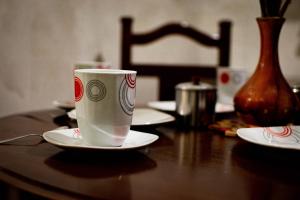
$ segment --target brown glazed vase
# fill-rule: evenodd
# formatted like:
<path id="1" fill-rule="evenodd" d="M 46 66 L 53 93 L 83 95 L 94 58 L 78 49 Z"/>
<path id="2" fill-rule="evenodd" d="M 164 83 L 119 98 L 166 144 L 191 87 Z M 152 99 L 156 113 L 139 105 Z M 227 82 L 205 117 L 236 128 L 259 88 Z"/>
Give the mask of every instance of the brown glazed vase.
<path id="1" fill-rule="evenodd" d="M 265 126 L 269 126 L 284 125 L 292 121 L 293 116 L 297 109 L 297 99 L 290 86 L 284 77 L 281 70 L 278 57 L 278 45 L 280 32 L 285 19 L 278 17 L 266 17 L 264 18 L 257 18 L 257 22 L 260 30 L 261 46 L 259 61 L 254 73 L 241 89 L 236 94 L 234 98 L 234 105 L 237 113 L 245 122 L 256 125 Z"/>

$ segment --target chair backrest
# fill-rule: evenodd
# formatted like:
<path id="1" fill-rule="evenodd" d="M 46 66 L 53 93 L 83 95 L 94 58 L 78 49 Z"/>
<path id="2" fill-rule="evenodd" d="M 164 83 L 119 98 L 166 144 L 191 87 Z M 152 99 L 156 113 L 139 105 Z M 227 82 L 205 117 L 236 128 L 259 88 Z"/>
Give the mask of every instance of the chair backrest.
<path id="1" fill-rule="evenodd" d="M 163 25 L 152 31 L 140 33 L 134 33 L 132 30 L 133 19 L 129 17 L 125 17 L 121 19 L 122 25 L 122 36 L 121 40 L 122 44 L 121 51 L 121 68 L 124 69 L 137 70 L 139 76 L 156 76 L 159 80 L 159 100 L 174 100 L 175 96 L 175 85 L 181 82 L 191 81 L 194 78 L 199 79 L 205 82 L 215 83 L 216 79 L 216 71 L 217 67 L 225 67 L 229 66 L 230 54 L 230 43 L 231 21 L 219 21 L 219 30 L 218 37 L 213 34 L 209 35 L 195 29 L 195 28 L 177 23 L 170 23 Z M 188 37 L 199 44 L 209 47 L 218 49 L 218 61 L 217 65 L 180 65 L 176 64 L 172 65 L 168 64 L 158 64 L 132 63 L 132 47 L 135 45 L 146 45 L 168 35 L 171 35 L 176 34 Z"/>

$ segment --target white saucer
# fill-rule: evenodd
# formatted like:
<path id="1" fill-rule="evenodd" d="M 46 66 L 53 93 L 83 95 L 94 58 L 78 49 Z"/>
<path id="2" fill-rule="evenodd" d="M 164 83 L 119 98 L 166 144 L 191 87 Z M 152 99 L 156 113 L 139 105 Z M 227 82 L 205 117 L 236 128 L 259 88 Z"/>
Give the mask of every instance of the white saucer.
<path id="1" fill-rule="evenodd" d="M 150 101 L 152 102 L 148 102 L 147 105 L 151 108 L 163 111 L 175 112 L 176 108 L 176 102 L 174 101 Z"/>
<path id="2" fill-rule="evenodd" d="M 155 110 L 147 108 L 136 108 L 133 113 L 132 126 L 139 126 L 152 125 L 156 125 L 174 121 L 175 119 L 174 117 L 168 114 Z M 67 115 L 72 119 L 76 119 L 76 110 L 74 109 L 67 113 Z"/>
<path id="3" fill-rule="evenodd" d="M 70 109 L 68 110 L 73 109 L 75 108 L 75 102 L 72 100 L 55 100 L 52 102 L 54 106 L 62 109 Z"/>
<path id="4" fill-rule="evenodd" d="M 176 108 L 176 102 L 174 101 L 152 101 L 147 103 L 147 105 L 151 108 L 163 111 L 170 112 L 175 112 Z M 234 106 L 230 104 L 226 104 L 218 102 L 216 103 L 215 112 L 218 113 L 233 112 L 234 110 Z"/>
<path id="5" fill-rule="evenodd" d="M 300 150 L 300 126 L 280 126 L 276 127 L 268 127 L 246 128 L 241 128 L 237 130 L 237 135 L 241 138 L 249 142 L 265 146 L 271 147 Z"/>
<path id="6" fill-rule="evenodd" d="M 84 143 L 82 139 L 78 128 L 74 128 L 76 129 L 68 129 L 54 130 L 43 133 L 43 138 L 48 142 L 59 147 L 67 149 L 81 149 L 100 150 L 119 151 L 124 150 L 128 150 L 140 148 L 148 145 L 152 143 L 158 139 L 159 138 L 157 135 L 141 132 L 130 130 L 130 131 L 123 145 L 119 147 L 112 147 L 92 146 Z"/>

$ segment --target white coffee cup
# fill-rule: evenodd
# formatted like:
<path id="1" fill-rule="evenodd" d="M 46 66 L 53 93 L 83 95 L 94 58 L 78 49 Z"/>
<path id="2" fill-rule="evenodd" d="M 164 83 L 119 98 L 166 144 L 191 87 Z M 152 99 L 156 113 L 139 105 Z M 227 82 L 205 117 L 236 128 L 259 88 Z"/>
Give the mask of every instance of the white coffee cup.
<path id="1" fill-rule="evenodd" d="M 219 67 L 217 71 L 217 88 L 218 102 L 222 103 L 227 104 L 233 105 L 233 99 L 236 93 L 244 84 L 248 78 L 248 76 L 246 71 L 242 69 L 235 69 L 231 68 Z"/>
<path id="2" fill-rule="evenodd" d="M 132 122 L 132 116 L 135 104 L 136 75 L 136 71 L 109 69 L 79 69 L 75 71 L 74 79 L 75 93 L 75 103 L 77 120 L 80 131 L 84 141 L 89 145 L 108 146 L 121 146 L 123 143 L 130 129 L 130 126 Z"/>

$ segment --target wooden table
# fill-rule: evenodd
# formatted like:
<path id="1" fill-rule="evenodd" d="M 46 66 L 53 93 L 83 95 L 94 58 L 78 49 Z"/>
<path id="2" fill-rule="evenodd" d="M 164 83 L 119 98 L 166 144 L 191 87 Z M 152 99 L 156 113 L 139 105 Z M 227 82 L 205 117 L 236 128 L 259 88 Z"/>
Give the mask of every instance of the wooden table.
<path id="1" fill-rule="evenodd" d="M 82 151 L 67 151 L 45 142 L 40 142 L 39 138 L 28 138 L 10 145 L 0 145 L 0 199 L 28 199 L 32 198 L 69 199 L 158 199 L 283 199 L 299 199 L 300 183 L 300 155 L 298 151 L 269 148 L 248 143 L 238 138 L 228 138 L 209 130 L 185 131 L 180 131 L 175 124 L 164 126 L 147 128 L 143 130 L 159 135 L 160 139 L 146 148 L 123 152 Z M 76 128 L 76 123 L 69 120 L 62 110 L 46 110 L 41 111 L 9 116 L 0 119 L 0 139 L 31 133 L 41 133 L 63 125 Z"/>

